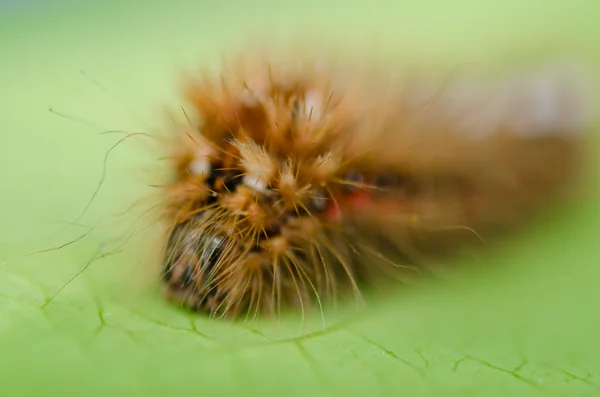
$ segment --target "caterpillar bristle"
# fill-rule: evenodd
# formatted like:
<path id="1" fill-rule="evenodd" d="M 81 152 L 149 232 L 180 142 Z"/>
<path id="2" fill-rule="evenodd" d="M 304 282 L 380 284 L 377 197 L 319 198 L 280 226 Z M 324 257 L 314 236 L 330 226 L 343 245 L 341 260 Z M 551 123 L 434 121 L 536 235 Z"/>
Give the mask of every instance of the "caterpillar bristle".
<path id="1" fill-rule="evenodd" d="M 335 300 L 348 290 L 360 301 L 362 284 L 376 277 L 408 278 L 420 272 L 422 261 L 446 247 L 480 243 L 489 232 L 519 223 L 562 194 L 579 173 L 583 130 L 591 124 L 579 95 L 563 74 L 544 71 L 499 82 L 478 81 L 462 77 L 442 88 L 432 89 L 431 80 L 415 81 L 398 77 L 384 85 L 380 76 L 338 70 L 314 61 L 284 63 L 238 58 L 216 78 L 187 79 L 184 92 L 190 106 L 174 129 L 178 132 L 172 148 L 174 178 L 165 197 L 164 216 L 169 226 L 163 277 L 167 297 L 191 309 L 206 312 L 215 317 L 276 315 L 286 307 L 298 307 L 302 312 Z"/>

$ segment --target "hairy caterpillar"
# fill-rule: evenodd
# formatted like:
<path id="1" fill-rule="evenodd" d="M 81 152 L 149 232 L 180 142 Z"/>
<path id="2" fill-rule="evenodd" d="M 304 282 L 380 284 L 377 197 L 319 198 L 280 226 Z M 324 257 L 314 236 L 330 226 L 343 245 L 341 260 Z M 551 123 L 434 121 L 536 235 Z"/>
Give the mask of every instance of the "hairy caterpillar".
<path id="1" fill-rule="evenodd" d="M 569 192 L 580 172 L 584 143 L 582 135 L 593 121 L 587 83 L 568 65 L 556 63 L 528 72 L 495 79 L 478 79 L 468 74 L 443 84 L 432 79 L 357 67 L 358 62 L 326 63 L 314 59 L 266 61 L 243 57 L 226 66 L 220 76 L 186 77 L 184 94 L 189 103 L 182 118 L 173 117 L 172 161 L 173 179 L 165 188 L 163 218 L 168 226 L 162 275 L 167 298 L 191 309 L 205 311 L 213 316 L 272 315 L 291 305 L 303 310 L 350 290 L 359 298 L 361 285 L 382 277 L 408 276 L 429 258 L 522 223 Z"/>

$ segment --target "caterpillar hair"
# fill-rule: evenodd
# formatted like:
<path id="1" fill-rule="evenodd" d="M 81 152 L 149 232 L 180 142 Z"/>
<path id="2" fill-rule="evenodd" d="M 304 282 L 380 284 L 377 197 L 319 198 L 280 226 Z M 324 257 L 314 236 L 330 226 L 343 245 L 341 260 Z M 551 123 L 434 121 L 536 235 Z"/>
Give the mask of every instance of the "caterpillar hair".
<path id="1" fill-rule="evenodd" d="M 570 195 L 581 176 L 586 133 L 595 118 L 588 83 L 579 69 L 565 62 L 550 62 L 537 68 L 490 79 L 466 73 L 445 82 L 396 70 L 358 67 L 360 62 L 327 62 L 318 58 L 265 60 L 243 55 L 227 64 L 218 76 L 186 75 L 183 86 L 188 106 L 181 117 L 173 116 L 170 155 L 173 177 L 165 189 L 162 217 L 167 229 L 162 277 L 166 296 L 172 301 L 213 316 L 275 315 L 288 306 L 303 310 L 329 302 L 350 291 L 359 300 L 362 287 L 382 277 L 411 277 L 427 260 L 524 223 L 549 206 Z"/>

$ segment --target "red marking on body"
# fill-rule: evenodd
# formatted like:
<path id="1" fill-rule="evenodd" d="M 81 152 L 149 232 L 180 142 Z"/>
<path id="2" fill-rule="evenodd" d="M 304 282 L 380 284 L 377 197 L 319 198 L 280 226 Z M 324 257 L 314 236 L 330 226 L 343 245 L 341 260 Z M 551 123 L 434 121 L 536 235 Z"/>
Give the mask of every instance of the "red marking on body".
<path id="1" fill-rule="evenodd" d="M 335 201 L 330 201 L 325 213 L 325 218 L 331 222 L 340 222 L 345 214 L 349 212 L 354 213 L 358 213 L 371 210 L 375 206 L 375 201 L 372 194 L 365 190 L 360 189 L 348 195 L 338 196 Z"/>

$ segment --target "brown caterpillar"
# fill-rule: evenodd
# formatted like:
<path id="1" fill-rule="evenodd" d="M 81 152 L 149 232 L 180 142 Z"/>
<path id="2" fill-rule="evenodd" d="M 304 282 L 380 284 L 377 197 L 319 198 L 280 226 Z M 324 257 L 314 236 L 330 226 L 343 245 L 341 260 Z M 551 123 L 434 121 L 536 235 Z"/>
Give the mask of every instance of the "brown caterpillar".
<path id="1" fill-rule="evenodd" d="M 360 297 L 360 285 L 382 276 L 407 277 L 429 258 L 522 223 L 569 192 L 580 173 L 584 133 L 592 121 L 586 82 L 578 81 L 579 73 L 559 63 L 527 73 L 493 80 L 459 77 L 446 84 L 407 75 L 375 72 L 355 67 L 329 65 L 310 59 L 303 61 L 251 61 L 244 57 L 225 68 L 220 77 L 186 78 L 185 95 L 190 104 L 183 121 L 177 121 L 172 156 L 175 177 L 166 190 L 164 218 L 169 226 L 163 274 L 166 297 L 191 309 L 209 312 L 213 316 L 272 315 L 291 305 L 304 310 L 317 303 L 334 300 L 346 290 Z"/>

